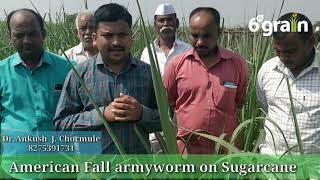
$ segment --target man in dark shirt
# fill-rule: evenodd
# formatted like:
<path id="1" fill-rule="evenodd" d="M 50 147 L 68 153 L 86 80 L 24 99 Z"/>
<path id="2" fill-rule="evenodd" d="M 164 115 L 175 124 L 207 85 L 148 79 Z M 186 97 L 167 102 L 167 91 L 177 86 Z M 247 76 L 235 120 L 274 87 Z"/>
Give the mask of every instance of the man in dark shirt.
<path id="1" fill-rule="evenodd" d="M 118 138 L 127 153 L 144 153 L 147 151 L 139 139 L 134 129 L 136 125 L 148 143 L 148 133 L 161 130 L 159 114 L 156 103 L 151 73 L 151 69 L 149 65 L 131 56 L 130 52 L 132 45 L 132 34 L 131 30 L 132 18 L 130 14 L 124 7 L 114 3 L 109 3 L 98 8 L 94 15 L 95 19 L 96 31 L 93 35 L 93 41 L 96 45 L 99 51 L 98 55 L 94 57 L 90 60 L 77 66 L 77 70 L 87 86 L 96 103 Z M 118 151 L 110 136 L 104 127 L 102 122 L 88 97 L 76 76 L 74 72 L 71 72 L 66 79 L 62 93 L 58 105 L 54 121 L 55 127 L 59 130 L 103 130 L 103 153 L 117 153 Z"/>

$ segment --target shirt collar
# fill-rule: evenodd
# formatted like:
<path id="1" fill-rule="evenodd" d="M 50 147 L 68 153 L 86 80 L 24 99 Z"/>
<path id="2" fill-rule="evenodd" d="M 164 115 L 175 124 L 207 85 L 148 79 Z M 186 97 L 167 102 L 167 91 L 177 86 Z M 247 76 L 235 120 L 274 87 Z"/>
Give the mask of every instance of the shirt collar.
<path id="1" fill-rule="evenodd" d="M 77 46 L 74 47 L 74 53 L 77 54 L 84 54 L 84 49 L 81 41 Z"/>
<path id="2" fill-rule="evenodd" d="M 50 64 L 51 66 L 52 62 L 52 61 L 50 57 L 48 52 L 44 51 L 39 63 L 38 67 L 40 67 L 43 63 Z M 15 66 L 21 64 L 25 66 L 27 65 L 23 62 L 23 61 L 18 53 L 15 53 L 12 64 L 12 66 Z"/>
<path id="3" fill-rule="evenodd" d="M 218 47 L 217 53 L 221 60 L 231 59 L 232 57 L 230 53 L 228 53 L 228 51 L 222 48 Z M 192 48 L 186 52 L 186 57 L 190 56 L 198 60 L 202 60 L 201 59 L 198 55 L 195 49 L 193 48 Z"/>
<path id="4" fill-rule="evenodd" d="M 159 44 L 160 40 L 160 39 L 158 36 L 154 41 L 154 45 L 156 48 L 160 48 Z M 175 40 L 172 47 L 175 47 L 179 45 L 180 43 L 178 39 L 175 39 Z"/>
<path id="5" fill-rule="evenodd" d="M 96 57 L 96 63 L 97 67 L 99 65 L 105 65 L 105 64 L 100 53 L 98 53 L 98 55 Z M 136 66 L 137 62 L 137 59 L 133 58 L 131 54 L 130 53 L 130 57 L 128 58 L 130 58 L 130 62 L 129 62 L 128 66 Z"/>
<path id="6" fill-rule="evenodd" d="M 315 50 L 315 55 L 313 65 L 314 63 L 314 67 L 319 69 L 320 71 L 320 51 L 319 50 Z"/>

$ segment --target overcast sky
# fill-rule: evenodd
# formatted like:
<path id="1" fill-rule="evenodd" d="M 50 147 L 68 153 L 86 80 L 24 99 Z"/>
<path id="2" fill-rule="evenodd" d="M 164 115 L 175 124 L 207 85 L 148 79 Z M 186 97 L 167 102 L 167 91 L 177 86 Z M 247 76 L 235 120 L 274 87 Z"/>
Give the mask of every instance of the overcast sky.
<path id="1" fill-rule="evenodd" d="M 145 20 L 146 19 L 152 20 L 153 14 L 158 4 L 166 2 L 173 4 L 179 17 L 183 17 L 187 18 L 192 9 L 201 6 L 209 6 L 218 9 L 222 17 L 224 17 L 226 26 L 230 26 L 247 24 L 250 18 L 254 17 L 257 9 L 258 14 L 263 14 L 266 20 L 271 20 L 272 14 L 275 13 L 277 18 L 278 16 L 281 5 L 281 0 L 197 0 L 193 1 L 189 0 L 139 0 Z M 52 14 L 61 10 L 62 5 L 66 12 L 72 14 L 81 11 L 85 9 L 84 0 L 31 0 L 42 15 L 49 12 Z M 302 13 L 309 17 L 312 22 L 320 21 L 320 0 L 286 0 L 282 12 L 282 14 L 286 12 L 294 11 Z M 4 20 L 5 14 L 4 12 L 9 12 L 15 9 L 26 7 L 29 8 L 33 8 L 29 0 L 2 0 L 0 18 Z M 135 19 L 138 15 L 136 0 L 112 0 L 114 2 L 121 4 L 127 7 Z M 88 0 L 88 8 L 93 11 L 97 9 L 100 5 L 111 2 L 109 0 Z"/>

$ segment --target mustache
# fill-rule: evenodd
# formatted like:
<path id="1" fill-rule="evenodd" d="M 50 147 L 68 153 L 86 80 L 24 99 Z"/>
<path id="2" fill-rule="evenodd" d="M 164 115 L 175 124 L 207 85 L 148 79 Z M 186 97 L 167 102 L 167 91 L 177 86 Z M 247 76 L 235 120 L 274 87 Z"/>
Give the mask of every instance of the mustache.
<path id="1" fill-rule="evenodd" d="M 124 51 L 125 49 L 125 48 L 121 46 L 116 46 L 118 47 L 110 47 L 109 50 L 112 51 Z"/>
<path id="2" fill-rule="evenodd" d="M 194 48 L 198 49 L 207 49 L 209 47 L 205 46 L 198 46 Z"/>
<path id="3" fill-rule="evenodd" d="M 175 31 L 173 27 L 162 27 L 160 30 L 160 32 L 167 30 L 170 30 L 174 32 Z"/>

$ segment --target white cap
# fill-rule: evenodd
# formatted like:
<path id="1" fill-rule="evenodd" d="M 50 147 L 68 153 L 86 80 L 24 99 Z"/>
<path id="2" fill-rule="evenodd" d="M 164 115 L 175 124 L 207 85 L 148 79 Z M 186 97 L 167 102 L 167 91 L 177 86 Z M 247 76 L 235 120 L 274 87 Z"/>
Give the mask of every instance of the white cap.
<path id="1" fill-rule="evenodd" d="M 155 15 L 165 15 L 174 14 L 176 13 L 172 5 L 167 3 L 166 4 L 162 4 L 158 5 L 158 6 L 154 14 Z"/>

